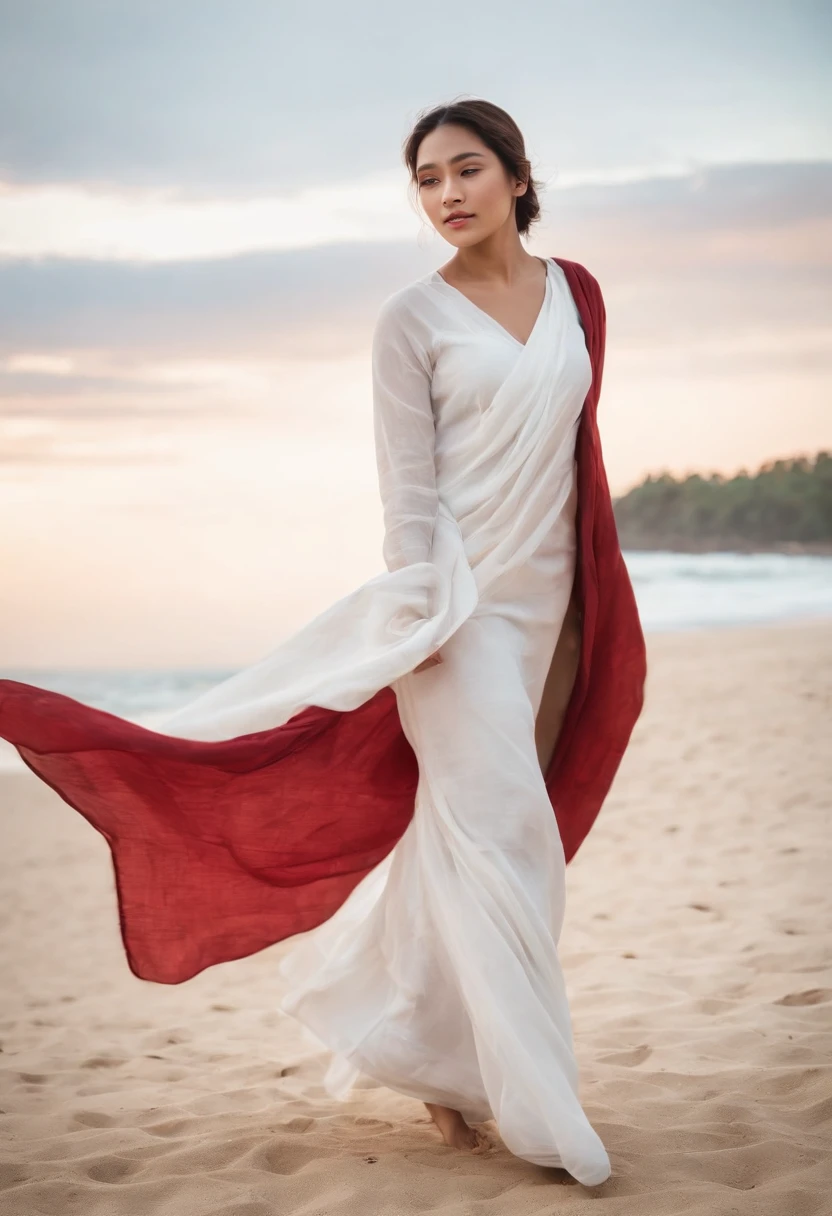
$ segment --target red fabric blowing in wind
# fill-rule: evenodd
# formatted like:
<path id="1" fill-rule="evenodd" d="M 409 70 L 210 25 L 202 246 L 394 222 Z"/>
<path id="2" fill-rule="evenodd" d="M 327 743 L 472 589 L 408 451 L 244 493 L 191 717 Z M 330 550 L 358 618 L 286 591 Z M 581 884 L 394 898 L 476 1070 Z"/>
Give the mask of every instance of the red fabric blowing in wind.
<path id="1" fill-rule="evenodd" d="M 15 745 L 27 765 L 107 838 L 113 857 L 121 931 L 129 965 L 138 978 L 176 984 L 215 964 L 245 956 L 329 919 L 358 883 L 394 846 L 412 818 L 418 775 L 417 760 L 402 731 L 394 692 L 386 687 L 358 708 L 346 712 L 310 707 L 279 727 L 218 742 L 184 740 L 157 733 L 54 692 L 16 681 L 0 679 L 0 736 Z M 646 666 L 644 641 L 631 584 L 620 550 L 596 422 L 605 348 L 605 309 L 597 281 L 579 264 L 556 258 L 566 275 L 582 320 L 593 371 L 577 439 L 578 493 L 578 586 L 584 622 L 579 669 L 566 718 L 545 778 L 569 862 L 595 821 L 641 709 Z"/>

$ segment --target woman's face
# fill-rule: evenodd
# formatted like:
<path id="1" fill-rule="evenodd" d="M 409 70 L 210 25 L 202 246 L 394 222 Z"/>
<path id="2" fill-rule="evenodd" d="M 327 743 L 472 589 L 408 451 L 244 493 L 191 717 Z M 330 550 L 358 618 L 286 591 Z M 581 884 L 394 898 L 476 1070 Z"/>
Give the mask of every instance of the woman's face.
<path id="1" fill-rule="evenodd" d="M 514 198 L 524 193 L 526 186 L 511 179 L 496 154 L 466 127 L 447 123 L 424 137 L 419 146 L 416 163 L 416 177 L 420 202 L 431 223 L 449 243 L 459 248 L 477 244 L 513 219 Z M 447 221 L 456 212 L 462 212 L 471 217 L 458 222 Z"/>

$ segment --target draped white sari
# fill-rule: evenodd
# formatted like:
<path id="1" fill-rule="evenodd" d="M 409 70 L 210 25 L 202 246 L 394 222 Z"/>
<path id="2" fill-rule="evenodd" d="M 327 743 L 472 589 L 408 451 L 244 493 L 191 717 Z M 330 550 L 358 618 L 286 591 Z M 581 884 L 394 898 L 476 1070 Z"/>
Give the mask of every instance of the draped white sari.
<path id="1" fill-rule="evenodd" d="M 396 694 L 402 726 L 420 762 L 414 819 L 396 846 L 327 922 L 301 938 L 280 966 L 287 988 L 281 1008 L 299 1018 L 336 1053 L 327 1079 L 331 1092 L 345 1094 L 360 1071 L 412 1097 L 456 1107 L 471 1121 L 494 1117 L 509 1149 L 533 1162 L 563 1166 L 588 1186 L 608 1177 L 610 1160 L 581 1108 L 568 1005 L 556 948 L 564 913 L 564 853 L 534 745 L 535 714 L 572 587 L 575 555 L 575 437 L 592 372 L 574 302 L 561 267 L 548 259 L 544 301 L 528 343 L 522 344 L 435 271 L 389 297 L 380 311 L 373 342 L 374 419 L 387 569 L 335 603 L 260 661 L 206 693 L 167 721 L 164 730 L 184 738 L 223 739 L 279 725 L 310 705 L 349 711 L 389 684 Z M 444 661 L 416 675 L 413 668 L 438 649 Z"/>
<path id="2" fill-rule="evenodd" d="M 520 566 L 557 522 L 571 491 L 575 428 L 591 372 L 563 271 L 549 259 L 545 302 L 525 347 L 435 272 L 391 295 L 379 311 L 373 342 L 374 413 L 379 484 L 385 519 L 384 559 L 388 568 L 330 606 L 260 660 L 199 696 L 167 720 L 162 731 L 185 738 L 223 739 L 279 725 L 310 705 L 341 710 L 354 708 L 407 673 L 436 650 L 458 629 L 497 578 Z M 454 325 L 466 327 L 465 310 L 472 310 L 466 322 L 484 322 L 508 340 L 510 355 L 500 368 L 497 348 L 459 341 L 445 356 L 451 364 L 441 391 L 448 407 L 437 419 L 440 395 L 426 349 L 442 328 L 453 341 Z M 480 386 L 472 382 L 489 356 L 499 364 Z M 581 374 L 563 375 L 567 359 Z"/>

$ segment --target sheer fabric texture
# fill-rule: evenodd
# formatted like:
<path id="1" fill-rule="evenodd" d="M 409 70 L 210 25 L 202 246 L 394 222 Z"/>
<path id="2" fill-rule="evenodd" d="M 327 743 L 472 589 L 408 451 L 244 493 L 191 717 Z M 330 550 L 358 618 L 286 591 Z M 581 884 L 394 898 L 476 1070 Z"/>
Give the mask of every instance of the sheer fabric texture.
<path id="1" fill-rule="evenodd" d="M 374 410 L 386 569 L 336 602 L 263 658 L 191 702 L 154 731 L 35 686 L 0 679 L 0 730 L 31 768 L 106 837 L 113 856 L 121 931 L 129 964 L 139 977 L 169 984 L 304 931 L 282 962 L 282 1005 L 334 1052 L 327 1084 L 343 1095 L 361 1072 L 407 1095 L 456 1107 L 472 1120 L 494 1117 L 509 1149 L 533 1162 L 563 1166 L 588 1186 L 609 1176 L 609 1157 L 582 1110 L 567 998 L 557 948 L 564 912 L 564 869 L 598 813 L 642 705 L 646 655 L 636 605 L 618 542 L 595 416 L 604 358 L 605 316 L 599 285 L 578 263 L 548 259 L 543 306 L 525 346 L 434 271 L 390 296 L 380 310 L 373 343 Z M 535 718 L 576 571 L 582 618 L 580 662 L 566 721 L 544 781 L 535 749 Z M 445 661 L 418 674 L 413 670 L 438 648 Z"/>
<path id="2" fill-rule="evenodd" d="M 575 564 L 575 438 L 592 371 L 576 308 L 561 268 L 548 261 L 543 305 L 526 346 L 435 272 L 390 297 L 379 315 L 373 349 L 376 442 L 385 524 L 384 555 L 389 571 L 428 570 L 437 526 L 461 547 L 476 588 L 476 602 L 441 648 L 443 663 L 393 682 L 401 723 L 420 762 L 414 818 L 395 848 L 326 923 L 303 938 L 280 966 L 288 990 L 281 1004 L 336 1052 L 326 1079 L 331 1094 L 346 1094 L 361 1072 L 411 1097 L 457 1108 L 471 1122 L 495 1118 L 505 1143 L 515 1154 L 542 1165 L 563 1166 L 587 1185 L 609 1176 L 609 1157 L 581 1107 L 568 1001 L 557 949 L 564 913 L 565 858 L 534 744 L 535 715 L 572 588 Z"/>

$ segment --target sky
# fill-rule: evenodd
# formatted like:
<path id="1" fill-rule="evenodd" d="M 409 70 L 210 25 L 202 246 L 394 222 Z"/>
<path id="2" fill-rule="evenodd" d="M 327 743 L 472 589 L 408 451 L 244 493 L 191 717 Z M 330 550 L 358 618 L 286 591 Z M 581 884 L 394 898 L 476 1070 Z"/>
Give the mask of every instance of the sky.
<path id="1" fill-rule="evenodd" d="M 447 261 L 454 251 L 417 211 L 401 160 L 402 142 L 419 111 L 457 97 L 483 96 L 511 112 L 524 134 L 544 209 L 527 250 L 581 261 L 602 284 L 608 315 L 607 352 L 599 417 L 609 483 L 620 494 L 649 472 L 755 469 L 762 461 L 832 447 L 832 128 L 829 84 L 830 6 L 819 1 L 531 0 L 522 9 L 486 0 L 472 7 L 354 3 L 65 0 L 0 2 L 0 667 L 231 666 L 255 660 L 339 596 L 380 571 L 382 530 L 372 440 L 369 354 L 375 315 L 388 294 Z"/>

